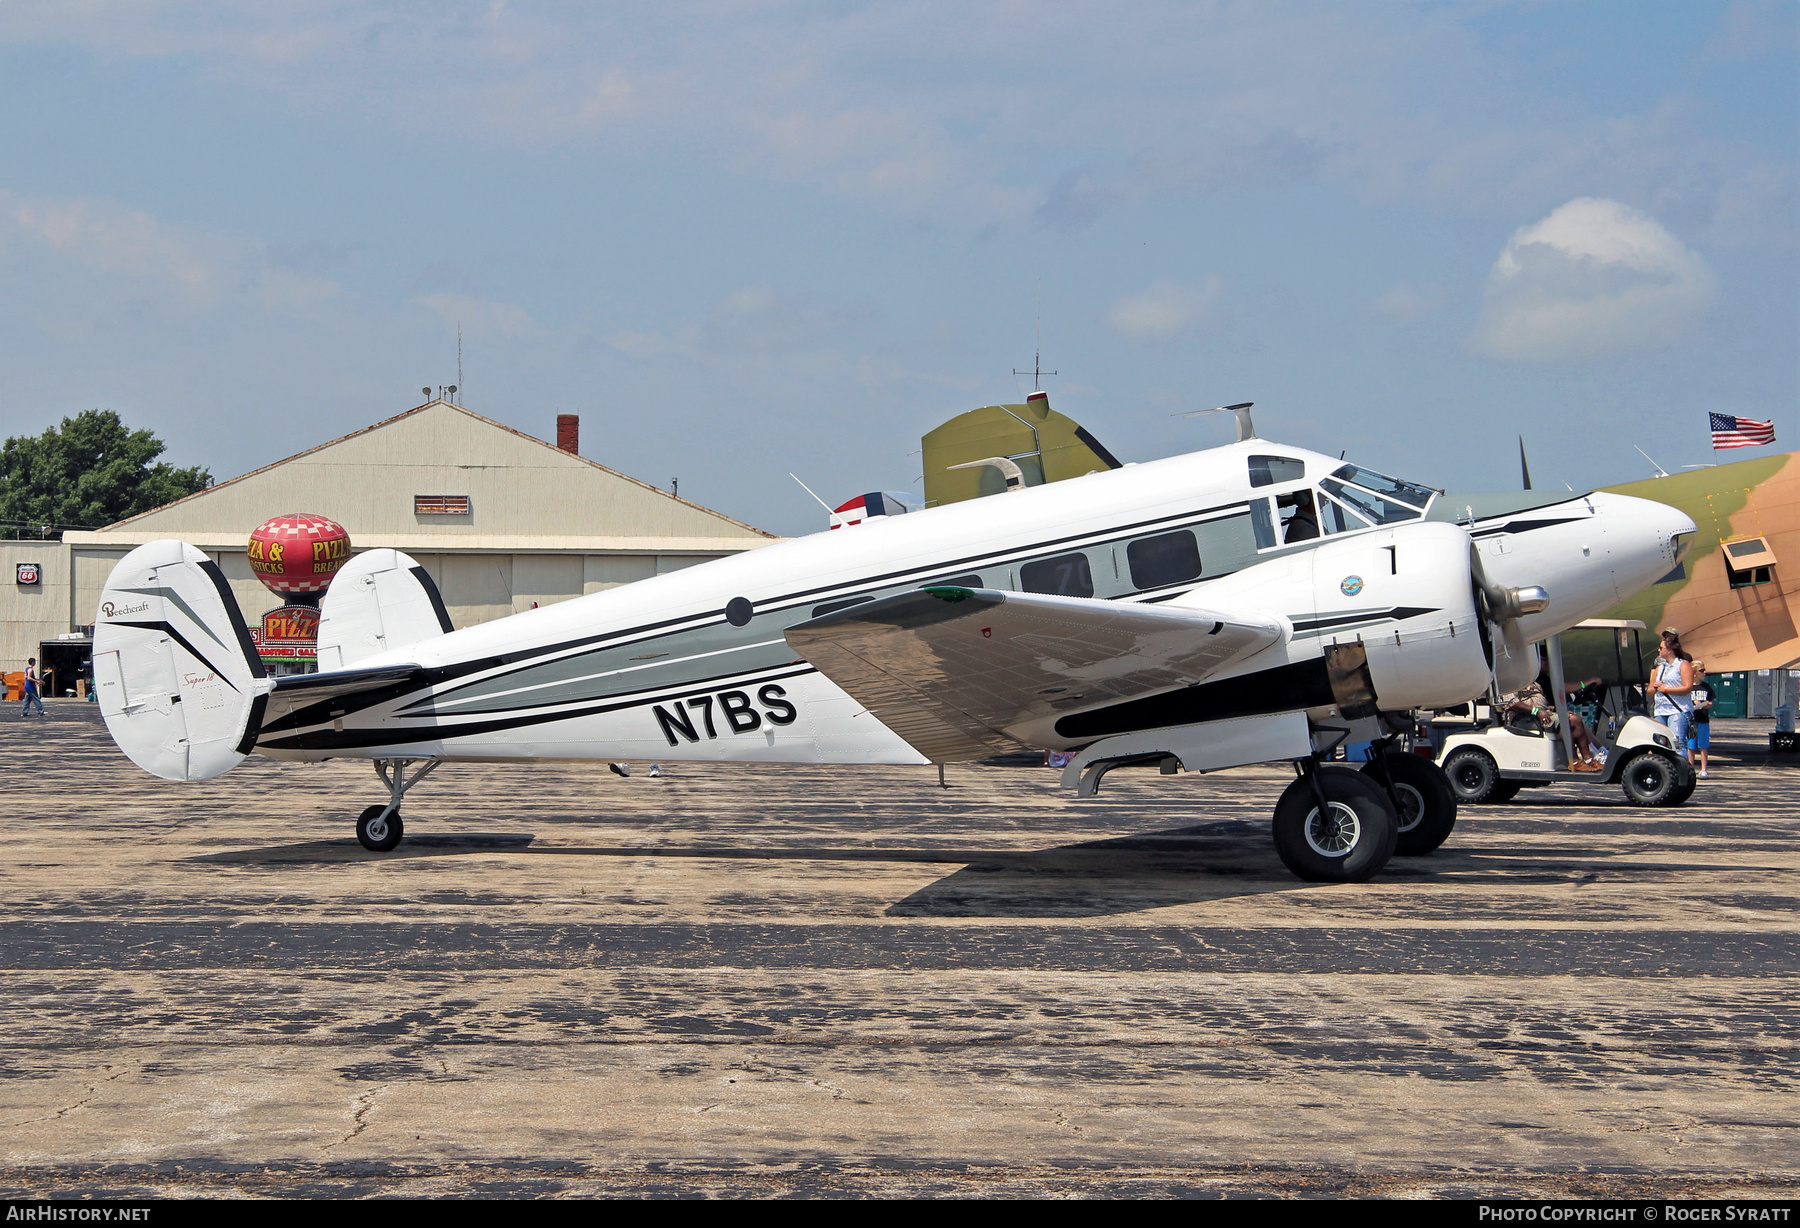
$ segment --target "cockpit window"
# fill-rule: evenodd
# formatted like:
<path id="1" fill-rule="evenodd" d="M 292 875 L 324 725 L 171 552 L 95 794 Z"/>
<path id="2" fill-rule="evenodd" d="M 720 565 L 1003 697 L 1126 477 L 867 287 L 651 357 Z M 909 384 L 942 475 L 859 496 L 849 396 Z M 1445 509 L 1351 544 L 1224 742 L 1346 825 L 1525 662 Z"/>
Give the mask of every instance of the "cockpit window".
<path id="1" fill-rule="evenodd" d="M 1348 511 L 1335 501 L 1328 498 L 1321 498 L 1321 522 L 1325 533 L 1331 534 L 1366 528 L 1370 526 L 1361 518 Z"/>
<path id="2" fill-rule="evenodd" d="M 1382 475 L 1351 464 L 1346 464 L 1333 472 L 1334 477 L 1346 480 L 1386 498 L 1423 510 L 1436 492 L 1432 489 Z"/>
<path id="3" fill-rule="evenodd" d="M 1362 489 L 1345 485 L 1330 478 L 1321 480 L 1321 488 L 1334 498 L 1341 501 L 1349 508 L 1378 524 L 1385 524 L 1420 518 L 1421 513 L 1419 509 Z"/>
<path id="4" fill-rule="evenodd" d="M 1253 455 L 1248 458 L 1250 483 L 1252 487 L 1260 487 L 1290 481 L 1302 480 L 1305 475 L 1305 466 L 1303 461 L 1293 458 L 1268 455 Z"/>

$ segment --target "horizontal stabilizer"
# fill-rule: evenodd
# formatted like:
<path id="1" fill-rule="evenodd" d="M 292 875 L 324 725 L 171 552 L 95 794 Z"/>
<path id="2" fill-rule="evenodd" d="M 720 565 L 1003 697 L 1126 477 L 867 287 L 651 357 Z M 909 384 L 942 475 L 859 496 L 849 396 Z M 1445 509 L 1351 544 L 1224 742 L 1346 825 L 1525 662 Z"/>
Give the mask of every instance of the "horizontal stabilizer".
<path id="1" fill-rule="evenodd" d="M 428 571 L 409 556 L 395 550 L 383 548 L 361 552 L 344 565 L 334 578 L 321 603 L 317 656 L 320 671 L 345 670 L 364 660 L 451 632 L 453 628 L 440 594 Z"/>
<path id="2" fill-rule="evenodd" d="M 174 539 L 139 545 L 116 564 L 108 577 L 96 612 L 92 660 L 98 706 L 117 745 L 138 766 L 166 780 L 198 780 L 220 775 L 241 761 L 252 749 L 271 685 L 230 589 L 218 566 L 197 548 Z"/>
<path id="3" fill-rule="evenodd" d="M 261 728 L 263 733 L 274 733 L 325 723 L 353 708 L 359 710 L 387 696 L 404 694 L 426 685 L 425 671 L 419 666 L 409 664 L 286 676 L 276 679 L 273 693 L 269 697 Z"/>
<path id="4" fill-rule="evenodd" d="M 921 753 L 936 762 L 978 758 L 1023 745 L 1051 745 L 1050 722 L 1071 711 L 1196 683 L 1284 638 L 1284 626 L 1277 618 L 1082 598 L 938 586 L 858 605 L 790 627 L 785 636 L 794 649 Z"/>

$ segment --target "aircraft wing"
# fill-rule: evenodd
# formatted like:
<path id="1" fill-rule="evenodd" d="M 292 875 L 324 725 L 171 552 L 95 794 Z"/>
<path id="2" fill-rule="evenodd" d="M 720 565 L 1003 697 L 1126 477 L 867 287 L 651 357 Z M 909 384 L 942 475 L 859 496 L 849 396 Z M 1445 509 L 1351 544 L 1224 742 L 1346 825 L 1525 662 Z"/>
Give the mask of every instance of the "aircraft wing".
<path id="1" fill-rule="evenodd" d="M 1070 711 L 1192 684 L 1284 638 L 1284 626 L 1273 617 L 1068 597 L 943 586 L 928 588 L 855 606 L 790 627 L 785 638 L 797 652 L 925 756 L 936 762 L 971 759 L 1020 748 L 1023 726 Z"/>
<path id="2" fill-rule="evenodd" d="M 424 671 L 415 664 L 286 676 L 275 679 L 275 689 L 268 695 L 260 726 L 261 733 L 271 733 L 323 722 L 350 706 L 360 709 L 389 696 L 402 694 L 425 684 Z"/>

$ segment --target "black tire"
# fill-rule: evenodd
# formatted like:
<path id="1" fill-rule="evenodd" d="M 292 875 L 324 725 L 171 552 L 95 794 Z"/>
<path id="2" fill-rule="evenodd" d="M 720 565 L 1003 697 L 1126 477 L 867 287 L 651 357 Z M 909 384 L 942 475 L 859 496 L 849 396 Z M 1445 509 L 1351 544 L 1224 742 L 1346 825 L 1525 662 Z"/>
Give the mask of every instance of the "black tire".
<path id="1" fill-rule="evenodd" d="M 1381 870 L 1394 852 L 1398 826 L 1391 802 L 1382 788 L 1356 771 L 1340 768 L 1320 768 L 1319 783 L 1331 812 L 1321 822 L 1313 783 L 1303 775 L 1285 788 L 1275 808 L 1273 826 L 1274 841 L 1280 859 L 1297 876 L 1307 881 L 1363 882 Z"/>
<path id="2" fill-rule="evenodd" d="M 1620 782 L 1627 798 L 1632 805 L 1644 807 L 1671 806 L 1678 793 L 1680 774 L 1676 763 L 1652 751 L 1644 751 L 1634 756 L 1626 762 L 1621 773 Z"/>
<path id="3" fill-rule="evenodd" d="M 1687 773 L 1684 784 L 1679 784 L 1665 804 L 1669 806 L 1678 806 L 1686 803 L 1697 789 L 1698 775 L 1691 770 Z"/>
<path id="4" fill-rule="evenodd" d="M 395 848 L 403 839 L 404 827 L 400 812 L 396 810 L 382 818 L 386 805 L 373 805 L 364 810 L 357 821 L 356 831 L 359 843 L 370 852 L 387 852 Z"/>
<path id="5" fill-rule="evenodd" d="M 1427 854 L 1442 845 L 1454 828 L 1457 810 L 1457 795 L 1443 769 L 1418 755 L 1394 753 L 1384 756 L 1383 760 L 1394 785 L 1398 828 L 1395 855 L 1414 856 Z M 1377 762 L 1371 761 L 1361 769 L 1374 783 L 1382 784 Z"/>
<path id="6" fill-rule="evenodd" d="M 1460 747 L 1445 760 L 1442 769 L 1459 803 L 1476 805 L 1504 803 L 1516 795 L 1519 786 L 1500 777 L 1497 765 L 1491 756 L 1484 751 L 1473 747 Z"/>

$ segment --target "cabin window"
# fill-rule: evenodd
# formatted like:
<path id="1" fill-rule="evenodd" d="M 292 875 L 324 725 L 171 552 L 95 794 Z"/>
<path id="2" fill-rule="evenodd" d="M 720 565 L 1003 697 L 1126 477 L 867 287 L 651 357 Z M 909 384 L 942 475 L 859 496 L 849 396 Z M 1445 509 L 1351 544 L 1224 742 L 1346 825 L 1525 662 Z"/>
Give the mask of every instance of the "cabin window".
<path id="1" fill-rule="evenodd" d="M 969 574 L 946 579 L 935 580 L 922 587 L 949 587 L 978 588 L 984 588 L 981 575 L 976 574 Z"/>
<path id="2" fill-rule="evenodd" d="M 1368 523 L 1333 500 L 1321 495 L 1319 499 L 1321 525 L 1325 533 L 1332 534 L 1360 529 L 1369 527 Z"/>
<path id="3" fill-rule="evenodd" d="M 1420 518 L 1420 509 L 1356 487 L 1348 486 L 1328 478 L 1320 483 L 1324 490 L 1356 512 L 1377 524 L 1385 524 Z"/>
<path id="4" fill-rule="evenodd" d="M 1088 557 L 1083 553 L 1073 553 L 1024 564 L 1020 569 L 1022 591 L 1090 598 L 1095 592 Z"/>
<path id="5" fill-rule="evenodd" d="M 1133 585 L 1140 590 L 1154 589 L 1198 578 L 1203 570 L 1197 541 L 1192 531 L 1181 530 L 1130 542 L 1127 547 L 1127 561 Z"/>
<path id="6" fill-rule="evenodd" d="M 1347 464 L 1334 471 L 1332 476 L 1355 484 L 1388 499 L 1423 510 L 1437 491 L 1429 488 L 1376 473 L 1352 464 Z"/>
<path id="7" fill-rule="evenodd" d="M 1252 487 L 1261 487 L 1291 481 L 1303 480 L 1305 476 L 1305 466 L 1303 461 L 1292 458 L 1268 455 L 1253 455 L 1248 458 L 1250 483 Z"/>

